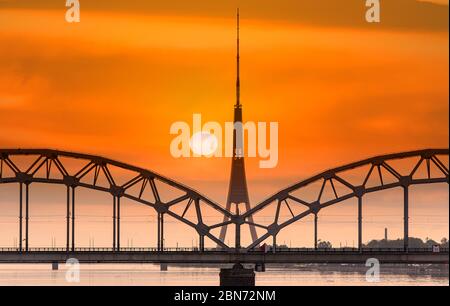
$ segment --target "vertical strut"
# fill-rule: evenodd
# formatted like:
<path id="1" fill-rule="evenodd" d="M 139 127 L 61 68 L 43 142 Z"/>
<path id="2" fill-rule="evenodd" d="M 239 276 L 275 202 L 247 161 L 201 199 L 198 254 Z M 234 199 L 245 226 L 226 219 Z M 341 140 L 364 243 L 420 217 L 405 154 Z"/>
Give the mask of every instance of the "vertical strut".
<path id="1" fill-rule="evenodd" d="M 276 253 L 277 241 L 277 237 L 274 233 L 273 238 L 273 247 L 272 249 L 273 253 Z"/>
<path id="2" fill-rule="evenodd" d="M 161 220 L 161 235 L 160 239 L 161 247 L 160 247 L 162 252 L 163 250 L 164 252 L 164 213 L 161 213 L 160 222 Z"/>
<path id="3" fill-rule="evenodd" d="M 409 193 L 408 186 L 404 186 L 403 189 L 404 187 L 404 249 L 407 253 L 409 246 Z"/>
<path id="4" fill-rule="evenodd" d="M 116 196 L 113 196 L 113 251 L 116 251 Z"/>
<path id="5" fill-rule="evenodd" d="M 117 197 L 117 230 L 117 240 L 116 247 L 117 245 L 117 250 L 120 251 L 120 197 Z"/>
<path id="6" fill-rule="evenodd" d="M 157 250 L 161 252 L 162 251 L 164 250 L 164 213 L 162 213 L 158 212 L 157 217 Z"/>
<path id="7" fill-rule="evenodd" d="M 24 184 L 20 183 L 20 187 L 19 208 L 19 248 L 20 252 L 22 252 L 23 236 L 23 185 Z"/>
<path id="8" fill-rule="evenodd" d="M 22 232 L 23 228 L 23 185 L 24 184 L 20 183 L 19 192 L 20 192 L 19 199 L 19 251 L 22 252 L 22 246 L 23 236 Z"/>
<path id="9" fill-rule="evenodd" d="M 318 247 L 318 216 L 317 212 L 314 216 L 314 247 L 317 251 Z"/>
<path id="10" fill-rule="evenodd" d="M 359 196 L 358 199 L 358 248 L 361 253 L 363 247 L 362 246 L 362 196 Z"/>
<path id="11" fill-rule="evenodd" d="M 70 251 L 70 186 L 67 186 L 67 198 L 66 217 L 66 250 L 67 252 Z"/>
<path id="12" fill-rule="evenodd" d="M 26 183 L 25 188 L 25 206 L 26 204 L 25 213 L 25 250 L 28 251 L 29 247 L 29 184 Z"/>
<path id="13" fill-rule="evenodd" d="M 201 235 L 199 235 L 200 247 L 200 251 L 203 252 L 204 252 L 205 249 L 204 244 L 204 235 L 199 234 Z"/>
<path id="14" fill-rule="evenodd" d="M 161 251 L 161 240 L 160 242 L 161 236 L 161 213 L 158 212 L 157 215 L 157 251 Z"/>
<path id="15" fill-rule="evenodd" d="M 75 250 L 75 187 L 72 187 L 72 252 L 76 251 Z"/>

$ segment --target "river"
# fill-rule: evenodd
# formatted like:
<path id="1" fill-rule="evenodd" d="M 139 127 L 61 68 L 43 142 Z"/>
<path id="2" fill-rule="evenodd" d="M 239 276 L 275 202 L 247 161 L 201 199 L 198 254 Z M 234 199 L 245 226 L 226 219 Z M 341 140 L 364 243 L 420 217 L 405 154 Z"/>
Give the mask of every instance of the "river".
<path id="1" fill-rule="evenodd" d="M 69 280 L 76 279 L 77 273 L 61 263 L 58 271 L 52 271 L 50 264 L 19 265 L 3 264 L 0 267 L 0 285 L 33 285 L 63 286 L 82 285 L 96 286 L 105 285 L 112 285 L 177 286 L 215 286 L 219 284 L 219 267 L 191 267 L 169 266 L 167 271 L 160 271 L 160 266 L 151 264 L 81 264 L 79 272 L 79 282 L 67 282 L 66 275 Z M 355 286 L 377 285 L 400 286 L 408 285 L 421 286 L 449 286 L 449 265 L 444 265 L 431 266 L 427 265 L 392 266 L 381 266 L 380 271 L 379 282 L 367 282 L 366 277 L 366 270 L 365 266 L 339 265 L 291 265 L 289 266 L 268 266 L 265 272 L 256 274 L 256 285 L 261 286 Z"/>

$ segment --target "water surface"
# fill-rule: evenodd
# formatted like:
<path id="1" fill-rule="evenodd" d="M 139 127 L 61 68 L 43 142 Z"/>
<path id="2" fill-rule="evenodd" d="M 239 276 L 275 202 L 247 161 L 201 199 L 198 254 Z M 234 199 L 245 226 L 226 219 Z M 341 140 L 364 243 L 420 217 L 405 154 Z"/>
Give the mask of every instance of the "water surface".
<path id="1" fill-rule="evenodd" d="M 64 264 L 60 264 L 58 271 L 52 271 L 50 264 L 19 265 L 3 264 L 0 267 L 0 285 L 50 285 L 60 285 L 64 286 L 83 285 L 97 286 L 104 285 L 122 285 L 126 286 L 139 285 L 151 286 L 155 285 L 194 286 L 204 286 L 208 285 L 217 286 L 219 282 L 219 267 L 191 267 L 169 266 L 167 271 L 160 271 L 160 265 L 144 264 L 81 264 L 80 269 L 80 283 L 70 283 L 65 280 L 68 269 Z M 449 269 L 448 265 L 431 266 L 427 265 L 389 266 L 381 266 L 380 283 L 367 283 L 366 278 L 366 268 L 362 266 L 338 265 L 293 265 L 291 266 L 268 266 L 266 272 L 256 274 L 256 284 L 262 286 L 292 286 L 297 285 L 310 286 L 317 285 L 322 286 L 353 285 L 351 286 L 386 285 L 449 286 Z"/>

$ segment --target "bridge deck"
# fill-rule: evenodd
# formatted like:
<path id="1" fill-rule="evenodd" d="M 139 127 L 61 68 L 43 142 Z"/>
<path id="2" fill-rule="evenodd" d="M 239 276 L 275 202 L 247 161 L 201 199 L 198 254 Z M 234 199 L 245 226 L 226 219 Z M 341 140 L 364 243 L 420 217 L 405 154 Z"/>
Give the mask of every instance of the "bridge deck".
<path id="1" fill-rule="evenodd" d="M 404 264 L 449 264 L 449 254 L 448 249 L 437 253 L 427 250 L 411 250 L 407 252 L 394 250 L 366 250 L 362 252 L 351 250 L 339 250 L 317 251 L 281 250 L 274 253 L 266 253 L 257 251 L 244 253 L 232 251 L 166 251 L 162 252 L 146 251 L 126 251 L 114 252 L 109 250 L 93 249 L 89 251 L 82 251 L 68 252 L 59 250 L 51 251 L 36 251 L 23 252 L 13 251 L 0 251 L 0 263 L 41 263 L 64 262 L 71 258 L 75 258 L 81 263 L 142 263 L 211 264 L 252 263 L 280 264 L 287 263 L 291 264 L 320 263 L 337 263 L 360 264 L 364 263 L 370 258 L 377 258 L 381 263 Z"/>

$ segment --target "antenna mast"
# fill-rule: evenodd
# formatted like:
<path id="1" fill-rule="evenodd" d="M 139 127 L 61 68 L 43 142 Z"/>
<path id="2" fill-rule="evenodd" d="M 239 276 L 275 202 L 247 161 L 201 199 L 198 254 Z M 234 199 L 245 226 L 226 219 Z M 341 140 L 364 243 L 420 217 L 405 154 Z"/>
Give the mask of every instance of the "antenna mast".
<path id="1" fill-rule="evenodd" d="M 237 72 L 236 91 L 236 107 L 240 107 L 241 106 L 240 103 L 240 18 L 239 7 L 237 10 Z"/>

